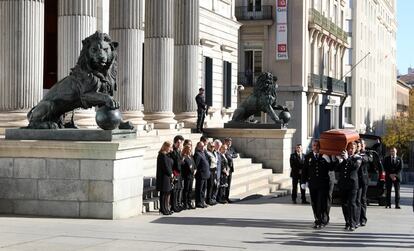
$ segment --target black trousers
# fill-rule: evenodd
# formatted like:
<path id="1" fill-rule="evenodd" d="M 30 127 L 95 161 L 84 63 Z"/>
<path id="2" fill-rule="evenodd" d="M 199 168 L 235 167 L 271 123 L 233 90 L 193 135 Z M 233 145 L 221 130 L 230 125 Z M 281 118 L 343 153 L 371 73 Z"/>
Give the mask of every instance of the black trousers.
<path id="1" fill-rule="evenodd" d="M 205 120 L 206 112 L 203 110 L 197 110 L 197 129 L 201 131 L 203 131 L 204 121 Z"/>
<path id="2" fill-rule="evenodd" d="M 352 227 L 356 228 L 355 227 L 357 223 L 356 221 L 357 209 L 356 201 L 357 197 L 357 189 L 356 187 L 354 188 L 345 188 L 340 190 L 341 196 L 342 210 L 346 224 L 346 225 Z"/>
<path id="3" fill-rule="evenodd" d="M 216 173 L 216 169 L 210 169 L 210 177 L 207 181 L 207 188 L 206 199 L 206 203 L 210 204 L 214 202 L 216 198 L 215 197 L 217 189 Z"/>
<path id="4" fill-rule="evenodd" d="M 230 172 L 228 177 L 227 178 L 228 187 L 225 190 L 225 194 L 224 198 L 225 200 L 229 200 L 230 189 L 232 177 L 232 172 Z"/>
<path id="5" fill-rule="evenodd" d="M 300 187 L 300 178 L 292 177 L 292 194 L 291 196 L 293 201 L 296 201 L 297 197 L 297 192 L 298 184 Z M 302 203 L 306 201 L 306 190 L 300 188 L 301 196 Z"/>
<path id="6" fill-rule="evenodd" d="M 159 199 L 160 203 L 160 211 L 165 214 L 167 214 L 170 210 L 168 201 L 167 197 L 170 193 L 170 191 L 168 192 L 162 192 L 161 190 Z"/>
<path id="7" fill-rule="evenodd" d="M 205 199 L 206 190 L 207 184 L 207 179 L 203 179 L 200 177 L 196 177 L 195 195 L 196 206 L 197 205 L 204 205 Z"/>
<path id="8" fill-rule="evenodd" d="M 394 181 L 387 177 L 386 182 L 386 200 L 387 206 L 391 206 L 391 197 L 392 185 L 394 185 L 395 195 L 395 205 L 398 206 L 399 206 L 400 198 L 400 182 L 398 179 Z"/>
<path id="9" fill-rule="evenodd" d="M 183 188 L 182 183 L 182 178 L 179 176 L 174 184 L 174 187 L 171 193 L 171 206 L 174 211 L 179 211 L 182 205 L 182 192 Z"/>
<path id="10" fill-rule="evenodd" d="M 366 213 L 367 211 L 367 194 L 368 184 L 361 184 L 359 188 L 358 187 L 356 205 L 357 205 L 356 220 L 356 224 L 361 224 L 361 223 L 365 224 L 367 221 Z"/>
<path id="11" fill-rule="evenodd" d="M 327 205 L 328 188 L 322 187 L 318 188 L 310 188 L 311 204 L 315 219 L 315 224 L 319 225 L 321 224 L 325 224 L 327 223 L 324 218 L 324 215 L 326 211 Z"/>
<path id="12" fill-rule="evenodd" d="M 335 181 L 335 174 L 334 172 L 330 172 L 329 174 L 330 178 L 329 184 L 329 188 L 327 196 L 327 206 L 326 211 L 324 217 L 324 221 L 326 221 L 326 223 L 329 223 L 330 219 L 330 211 L 332 203 L 333 197 L 333 193 Z"/>
<path id="13" fill-rule="evenodd" d="M 184 177 L 183 178 L 184 183 L 183 192 L 183 196 L 182 203 L 185 205 L 191 205 L 191 196 L 193 184 L 194 177 L 191 174 L 190 176 Z"/>

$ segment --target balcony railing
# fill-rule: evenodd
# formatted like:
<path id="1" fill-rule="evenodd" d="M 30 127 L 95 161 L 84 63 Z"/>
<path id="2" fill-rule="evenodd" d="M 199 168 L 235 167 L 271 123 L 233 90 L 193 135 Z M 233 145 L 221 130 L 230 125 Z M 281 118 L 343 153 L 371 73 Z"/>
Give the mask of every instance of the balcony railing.
<path id="1" fill-rule="evenodd" d="M 324 16 L 318 11 L 317 10 L 313 8 L 309 10 L 309 22 L 313 24 L 316 24 L 336 37 L 346 43 L 347 41 L 347 36 L 346 32 L 330 20 Z"/>
<path id="2" fill-rule="evenodd" d="M 350 89 L 346 82 L 330 77 L 323 75 L 322 76 L 315 74 L 310 74 L 309 77 L 309 86 L 322 91 L 328 92 L 332 92 L 340 94 L 350 94 Z"/>
<path id="3" fill-rule="evenodd" d="M 236 8 L 235 12 L 237 20 L 272 20 L 272 6 L 270 5 L 264 5 L 260 6 L 256 6 L 252 7 L 246 6 L 242 6 L 236 7 Z"/>

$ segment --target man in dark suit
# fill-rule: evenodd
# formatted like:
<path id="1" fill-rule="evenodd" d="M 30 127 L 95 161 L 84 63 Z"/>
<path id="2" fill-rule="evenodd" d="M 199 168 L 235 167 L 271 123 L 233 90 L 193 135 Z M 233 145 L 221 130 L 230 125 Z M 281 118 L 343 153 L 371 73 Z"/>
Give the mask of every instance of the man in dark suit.
<path id="1" fill-rule="evenodd" d="M 319 140 L 313 140 L 312 145 L 312 151 L 305 156 L 305 160 L 301 178 L 301 188 L 304 189 L 307 182 L 309 187 L 310 192 L 312 209 L 314 214 L 315 219 L 313 228 L 318 229 L 324 227 L 327 223 L 327 219 L 325 219 L 327 208 L 327 199 L 329 187 L 329 174 L 330 165 L 323 156 L 319 153 L 320 145 Z"/>
<path id="2" fill-rule="evenodd" d="M 206 156 L 204 152 L 204 147 L 205 147 L 203 142 L 198 142 L 196 148 L 194 156 L 195 166 L 196 164 L 196 171 L 195 175 L 196 181 L 195 193 L 196 201 L 196 207 L 203 208 L 207 207 L 206 203 L 205 202 L 205 196 L 207 185 L 207 181 L 210 176 L 210 168 L 209 163 Z"/>
<path id="3" fill-rule="evenodd" d="M 230 169 L 229 175 L 227 178 L 227 182 L 228 186 L 226 187 L 225 194 L 225 199 L 228 203 L 232 203 L 232 202 L 229 198 L 231 184 L 232 178 L 232 174 L 234 171 L 234 164 L 233 159 L 237 158 L 240 156 L 239 155 L 236 151 L 232 145 L 232 140 L 231 138 L 228 138 L 224 139 L 224 144 L 226 144 L 228 148 L 227 152 L 225 153 L 225 157 L 227 158 Z"/>
<path id="4" fill-rule="evenodd" d="M 297 191 L 298 183 L 300 186 L 300 181 L 305 158 L 304 159 L 304 155 L 302 152 L 302 146 L 301 144 L 297 144 L 295 148 L 295 152 L 291 154 L 290 159 L 290 165 L 291 169 L 290 176 L 292 179 L 292 193 L 291 197 L 294 204 L 296 204 L 297 195 Z M 300 190 L 301 192 L 301 198 L 302 204 L 309 204 L 307 203 L 305 194 L 306 190 L 301 188 Z"/>
<path id="5" fill-rule="evenodd" d="M 202 133 L 203 131 L 204 120 L 206 115 L 207 107 L 207 105 L 205 101 L 204 90 L 204 88 L 199 88 L 199 93 L 196 97 L 195 99 L 197 104 L 197 131 L 198 133 Z"/>
<path id="6" fill-rule="evenodd" d="M 395 207 L 396 209 L 400 209 L 400 204 L 399 206 L 400 198 L 400 179 L 401 181 L 400 173 L 402 169 L 402 160 L 401 158 L 397 156 L 397 150 L 395 147 L 391 147 L 390 150 L 390 156 L 387 156 L 384 160 L 384 167 L 386 175 L 386 184 L 387 194 L 386 199 L 387 203 L 386 208 L 391 208 L 391 195 L 392 185 L 394 185 L 395 195 Z"/>

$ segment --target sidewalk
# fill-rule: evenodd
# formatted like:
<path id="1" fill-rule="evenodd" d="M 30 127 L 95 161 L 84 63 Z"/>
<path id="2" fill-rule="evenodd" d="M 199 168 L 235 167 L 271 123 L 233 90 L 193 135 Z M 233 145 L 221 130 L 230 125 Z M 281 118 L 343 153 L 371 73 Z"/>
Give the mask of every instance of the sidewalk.
<path id="1" fill-rule="evenodd" d="M 311 206 L 299 204 L 294 205 L 290 203 L 290 197 L 276 198 L 268 196 L 225 205 L 219 205 L 205 209 L 190 210 L 169 216 L 160 216 L 156 214 L 145 215 L 130 219 L 114 221 L 104 220 L 47 218 L 32 217 L 0 216 L 0 247 L 4 250 L 146 250 L 328 250 L 336 249 L 351 250 L 396 250 L 414 250 L 414 218 L 412 204 L 412 187 L 405 186 L 401 188 L 402 210 L 390 209 L 377 206 L 368 206 L 368 223 L 366 227 L 359 228 L 354 232 L 343 231 L 344 223 L 340 206 L 334 206 L 331 211 L 331 224 L 321 231 L 312 229 L 313 218 Z"/>

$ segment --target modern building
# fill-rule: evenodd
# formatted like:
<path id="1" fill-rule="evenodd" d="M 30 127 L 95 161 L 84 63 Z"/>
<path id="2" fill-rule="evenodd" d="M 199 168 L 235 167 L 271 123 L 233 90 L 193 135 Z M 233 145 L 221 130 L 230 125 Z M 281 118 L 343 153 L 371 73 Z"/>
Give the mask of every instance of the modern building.
<path id="1" fill-rule="evenodd" d="M 265 71 L 269 71 L 278 77 L 279 92 L 278 96 L 279 104 L 287 106 L 290 110 L 293 117 L 288 127 L 297 129 L 293 143 L 300 143 L 307 145 L 313 137 L 317 138 L 322 131 L 330 129 L 343 127 L 344 122 L 344 104 L 350 92 L 350 86 L 346 84 L 343 77 L 345 61 L 344 54 L 346 49 L 350 47 L 344 25 L 345 18 L 349 8 L 348 1 L 293 1 L 281 0 L 277 1 L 263 0 L 242 0 L 236 2 L 236 14 L 238 21 L 243 24 L 240 30 L 239 57 L 239 83 L 243 84 L 248 87 L 254 85 L 258 74 Z"/>
<path id="2" fill-rule="evenodd" d="M 116 98 L 120 101 L 124 116 L 139 127 L 149 124 L 157 128 L 175 128 L 180 125 L 192 126 L 196 119 L 196 109 L 195 98 L 201 85 L 206 89 L 206 98 L 210 108 L 206 123 L 210 126 L 222 126 L 223 122 L 229 119 L 237 104 L 238 30 L 240 25 L 234 16 L 235 0 L 150 0 L 5 0 L 0 2 L 0 55 L 0 128 L 23 126 L 27 124 L 26 117 L 28 110 L 39 102 L 46 91 L 60 79 L 68 75 L 71 69 L 75 64 L 82 46 L 81 40 L 99 29 L 110 34 L 112 39 L 119 42 L 118 61 L 118 90 Z M 82 126 L 94 126 L 94 111 L 79 111 L 76 116 L 77 123 Z"/>
<path id="3" fill-rule="evenodd" d="M 352 97 L 351 122 L 358 131 L 383 135 L 385 130 L 384 123 L 385 119 L 390 118 L 396 114 L 396 104 L 397 96 L 395 87 L 396 75 L 396 33 L 397 29 L 396 18 L 396 0 L 366 0 L 358 1 L 354 0 L 348 2 L 352 11 L 352 18 L 346 20 L 347 24 L 350 28 L 351 49 L 348 55 L 352 55 L 352 59 L 351 64 L 354 65 L 360 62 L 353 70 L 351 75 L 352 89 Z"/>
<path id="4" fill-rule="evenodd" d="M 410 95 L 412 91 L 412 86 L 406 83 L 400 79 L 399 78 L 396 82 L 396 86 L 395 86 L 397 94 L 397 99 L 396 116 L 401 116 L 405 117 L 409 115 L 410 97 Z"/>

